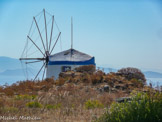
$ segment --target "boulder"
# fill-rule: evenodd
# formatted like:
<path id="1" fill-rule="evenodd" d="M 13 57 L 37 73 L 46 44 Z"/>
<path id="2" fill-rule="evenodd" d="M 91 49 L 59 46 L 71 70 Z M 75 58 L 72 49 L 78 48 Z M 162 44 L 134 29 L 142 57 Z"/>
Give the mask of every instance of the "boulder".
<path id="1" fill-rule="evenodd" d="M 127 89 L 127 86 L 124 84 L 117 84 L 119 85 L 115 85 L 114 88 L 117 89 L 123 90 Z"/>
<path id="2" fill-rule="evenodd" d="M 106 92 L 108 92 L 110 88 L 109 85 L 104 85 L 103 90 Z"/>
<path id="3" fill-rule="evenodd" d="M 120 97 L 121 98 L 117 98 L 115 101 L 119 103 L 127 101 L 125 102 L 129 101 L 128 102 L 132 100 L 131 97 Z"/>
<path id="4" fill-rule="evenodd" d="M 110 88 L 109 85 L 103 85 L 105 86 L 101 86 L 100 88 L 97 88 L 98 91 L 103 92 L 109 92 Z"/>

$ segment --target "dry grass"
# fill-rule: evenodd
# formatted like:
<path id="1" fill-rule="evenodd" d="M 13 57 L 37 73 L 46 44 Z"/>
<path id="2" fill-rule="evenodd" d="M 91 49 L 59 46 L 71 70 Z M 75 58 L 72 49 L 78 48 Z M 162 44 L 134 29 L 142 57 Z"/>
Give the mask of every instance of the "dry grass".
<path id="1" fill-rule="evenodd" d="M 18 82 L 10 86 L 6 86 L 0 87 L 0 115 L 7 116 L 34 116 L 42 119 L 38 121 L 65 122 L 71 122 L 76 121 L 87 122 L 95 120 L 102 114 L 105 112 L 106 108 L 108 108 L 115 99 L 120 97 L 129 96 L 130 90 L 141 90 L 143 89 L 148 90 L 148 87 L 144 88 L 143 86 L 139 85 L 137 81 L 133 79 L 129 81 L 123 77 L 115 74 L 115 73 L 106 74 L 101 71 L 98 71 L 93 73 L 76 73 L 72 72 L 72 74 L 65 77 L 62 73 L 62 76 L 58 80 L 48 79 L 41 81 L 35 81 L 37 82 L 29 81 L 24 81 Z M 87 101 L 97 101 L 102 107 L 98 107 L 97 105 L 93 105 L 93 107 L 84 107 Z M 105 85 L 109 85 L 109 91 L 101 91 Z M 16 121 L 21 121 L 20 119 Z"/>

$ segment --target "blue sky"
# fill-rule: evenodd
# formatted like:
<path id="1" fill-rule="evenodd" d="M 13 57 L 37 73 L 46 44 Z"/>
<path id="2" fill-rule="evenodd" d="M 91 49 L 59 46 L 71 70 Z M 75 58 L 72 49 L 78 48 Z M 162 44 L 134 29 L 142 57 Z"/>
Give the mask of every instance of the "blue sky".
<path id="1" fill-rule="evenodd" d="M 15 58 L 19 58 L 23 50 L 26 41 L 26 37 L 28 33 L 32 20 L 32 18 L 45 8 L 49 13 L 54 14 L 58 25 L 61 32 L 62 32 L 61 37 L 62 50 L 70 49 L 70 24 L 71 16 L 73 16 L 74 32 L 74 48 L 81 51 L 94 56 L 96 60 L 96 64 L 101 66 L 118 68 L 125 67 L 136 67 L 141 69 L 158 71 L 162 71 L 162 16 L 161 7 L 162 3 L 158 0 L 129 0 L 131 1 L 125 0 L 76 0 L 16 0 L 1 0 L 0 3 L 0 56 L 7 56 Z M 58 42 L 57 48 L 53 51 L 58 52 L 60 51 L 60 46 Z"/>

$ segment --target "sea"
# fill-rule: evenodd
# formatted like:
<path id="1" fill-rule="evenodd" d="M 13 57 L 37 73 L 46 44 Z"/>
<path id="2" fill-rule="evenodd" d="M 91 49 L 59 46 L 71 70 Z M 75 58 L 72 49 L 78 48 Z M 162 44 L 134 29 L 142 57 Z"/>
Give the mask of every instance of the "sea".
<path id="1" fill-rule="evenodd" d="M 26 79 L 25 76 L 6 76 L 0 75 L 0 84 L 1 86 L 6 85 L 10 85 L 17 82 L 18 81 L 24 81 Z"/>
<path id="2" fill-rule="evenodd" d="M 151 85 L 149 84 L 151 83 L 153 87 L 162 87 L 162 78 L 146 78 L 147 80 L 147 85 Z"/>

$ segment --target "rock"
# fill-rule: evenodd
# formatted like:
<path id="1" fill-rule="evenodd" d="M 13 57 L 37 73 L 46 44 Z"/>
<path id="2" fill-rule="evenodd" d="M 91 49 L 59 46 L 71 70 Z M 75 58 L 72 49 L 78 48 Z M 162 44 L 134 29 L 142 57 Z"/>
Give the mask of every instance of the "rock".
<path id="1" fill-rule="evenodd" d="M 104 92 L 104 89 L 103 88 L 99 88 L 100 93 L 101 92 Z"/>
<path id="2" fill-rule="evenodd" d="M 87 85 L 85 88 L 85 92 L 89 92 L 89 88 L 90 89 Z"/>
<path id="3" fill-rule="evenodd" d="M 110 88 L 109 85 L 104 85 L 103 90 L 106 92 L 108 92 Z"/>
<path id="4" fill-rule="evenodd" d="M 121 80 L 117 81 L 120 83 L 123 83 L 123 81 Z"/>
<path id="5" fill-rule="evenodd" d="M 46 89 L 46 85 L 44 85 L 39 89 L 42 90 Z"/>
<path id="6" fill-rule="evenodd" d="M 100 92 L 109 92 L 110 88 L 109 85 L 105 85 L 100 88 L 95 89 L 98 90 Z"/>
<path id="7" fill-rule="evenodd" d="M 115 86 L 113 87 L 117 89 L 123 90 L 127 89 L 126 85 L 124 84 L 120 84 Z"/>
<path id="8" fill-rule="evenodd" d="M 118 91 L 117 89 L 113 88 L 112 87 L 111 92 L 113 92 L 114 93 Z"/>
<path id="9" fill-rule="evenodd" d="M 114 85 L 114 88 L 119 89 L 122 87 L 120 85 L 116 85 L 115 87 Z"/>
<path id="10" fill-rule="evenodd" d="M 130 86 L 134 87 L 134 84 L 130 82 L 129 81 L 128 86 Z"/>
<path id="11" fill-rule="evenodd" d="M 131 97 L 120 97 L 122 98 L 117 98 L 115 101 L 119 103 L 127 101 L 125 102 L 129 101 L 128 102 L 132 100 Z"/>
<path id="12" fill-rule="evenodd" d="M 14 93 L 14 95 L 19 95 L 19 93 Z M 0 93 L 0 95 L 1 95 L 1 94 Z"/>
<path id="13" fill-rule="evenodd" d="M 64 82 L 66 83 L 70 83 L 71 81 L 71 79 L 69 79 Z"/>
<path id="14" fill-rule="evenodd" d="M 114 82 L 112 81 L 107 83 L 112 87 L 114 86 Z"/>

